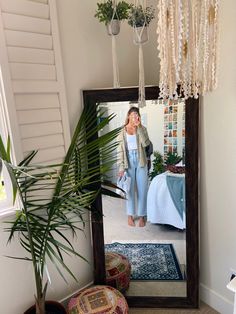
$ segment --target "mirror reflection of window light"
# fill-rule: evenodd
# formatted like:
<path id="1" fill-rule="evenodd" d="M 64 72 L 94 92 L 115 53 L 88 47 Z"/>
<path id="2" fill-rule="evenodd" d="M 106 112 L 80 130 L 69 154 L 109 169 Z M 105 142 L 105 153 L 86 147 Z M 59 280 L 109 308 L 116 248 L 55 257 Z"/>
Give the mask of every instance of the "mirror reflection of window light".
<path id="1" fill-rule="evenodd" d="M 6 193 L 5 189 L 3 176 L 1 176 L 0 179 L 0 202 L 4 200 L 6 200 Z"/>

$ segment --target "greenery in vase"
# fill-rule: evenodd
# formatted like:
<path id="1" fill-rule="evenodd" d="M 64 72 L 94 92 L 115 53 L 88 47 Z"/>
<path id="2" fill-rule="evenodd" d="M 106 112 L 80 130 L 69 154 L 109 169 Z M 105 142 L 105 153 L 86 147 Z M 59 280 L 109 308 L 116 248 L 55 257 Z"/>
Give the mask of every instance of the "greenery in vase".
<path id="1" fill-rule="evenodd" d="M 138 6 L 131 5 L 128 18 L 128 24 L 133 27 L 143 27 L 143 25 L 148 26 L 152 20 L 155 16 L 155 11 L 152 7 L 148 7 L 144 8 L 140 5 Z"/>
<path id="2" fill-rule="evenodd" d="M 165 164 L 168 165 L 175 165 L 179 163 L 182 159 L 183 158 L 176 153 L 174 153 L 168 152 L 165 158 Z"/>
<path id="3" fill-rule="evenodd" d="M 149 175 L 150 179 L 152 180 L 155 176 L 164 172 L 165 170 L 164 160 L 162 154 L 160 152 L 156 151 L 154 151 L 153 156 L 154 154 L 154 158 L 152 164 L 152 170 Z"/>
<path id="4" fill-rule="evenodd" d="M 8 242 L 17 239 L 25 251 L 26 255 L 12 258 L 26 261 L 32 263 L 36 287 L 36 314 L 45 314 L 45 300 L 48 282 L 45 274 L 48 261 L 52 263 L 62 277 L 66 280 L 63 273 L 63 269 L 77 281 L 77 279 L 65 263 L 62 255 L 66 254 L 84 259 L 77 251 L 64 233 L 70 231 L 72 236 L 76 236 L 79 230 L 83 231 L 85 223 L 84 215 L 93 210 L 93 203 L 99 192 L 113 196 L 118 196 L 104 186 L 104 176 L 114 163 L 114 152 L 117 145 L 115 141 L 120 129 L 114 130 L 99 137 L 95 135 L 109 123 L 113 116 L 103 118 L 103 112 L 84 108 L 76 128 L 69 148 L 63 163 L 54 165 L 34 165 L 30 163 L 37 152 L 33 152 L 16 167 L 11 161 L 10 150 L 10 139 L 5 146 L 0 136 L 0 178 L 4 166 L 8 171 L 12 184 L 14 201 L 18 193 L 21 208 L 17 212 L 15 217 L 8 222 L 5 231 L 9 232 Z M 102 155 L 102 163 L 100 161 Z"/>
<path id="5" fill-rule="evenodd" d="M 156 151 L 153 153 L 154 157 L 152 164 L 152 170 L 149 175 L 149 176 L 151 180 L 156 176 L 168 170 L 168 166 L 173 166 L 180 162 L 182 159 L 183 158 L 176 153 L 174 153 L 168 152 L 164 159 L 163 156 L 160 152 Z"/>
<path id="6" fill-rule="evenodd" d="M 124 20 L 128 18 L 130 6 L 127 2 L 123 1 L 118 2 L 115 8 L 112 0 L 107 0 L 106 2 L 98 3 L 97 2 L 97 7 L 98 7 L 96 12 L 95 17 L 97 17 L 99 21 L 105 23 L 106 26 L 112 19 L 112 18 L 118 20 Z"/>

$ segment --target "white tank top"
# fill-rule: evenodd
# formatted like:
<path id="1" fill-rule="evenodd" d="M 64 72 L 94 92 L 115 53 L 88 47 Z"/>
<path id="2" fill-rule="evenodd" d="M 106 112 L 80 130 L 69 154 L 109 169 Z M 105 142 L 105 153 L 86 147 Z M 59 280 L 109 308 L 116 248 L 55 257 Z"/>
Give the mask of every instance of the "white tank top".
<path id="1" fill-rule="evenodd" d="M 126 133 L 127 141 L 128 150 L 136 150 L 137 148 L 137 143 L 136 134 L 132 135 Z"/>

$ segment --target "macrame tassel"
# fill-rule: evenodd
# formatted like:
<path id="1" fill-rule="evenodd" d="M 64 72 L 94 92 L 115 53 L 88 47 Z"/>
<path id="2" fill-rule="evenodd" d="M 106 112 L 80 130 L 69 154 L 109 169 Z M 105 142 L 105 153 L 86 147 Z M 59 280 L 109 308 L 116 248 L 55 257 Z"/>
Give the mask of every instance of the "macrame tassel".
<path id="1" fill-rule="evenodd" d="M 118 88 L 120 87 L 119 74 L 118 62 L 116 48 L 116 40 L 115 35 L 112 35 L 112 54 L 113 70 L 113 86 L 114 88 Z"/>
<path id="2" fill-rule="evenodd" d="M 158 39 L 158 46 L 160 62 L 160 80 L 159 84 L 161 97 L 173 99 L 177 98 L 177 85 L 180 84 L 182 94 L 186 99 L 190 97 L 198 98 L 198 95 L 202 95 L 216 88 L 217 84 L 218 34 L 218 0 L 159 0 L 158 9 L 158 25 L 157 29 Z"/>
<path id="3" fill-rule="evenodd" d="M 142 44 L 139 44 L 139 107 L 141 108 L 145 106 L 146 105 L 145 100 L 145 85 L 144 68 L 143 50 Z"/>

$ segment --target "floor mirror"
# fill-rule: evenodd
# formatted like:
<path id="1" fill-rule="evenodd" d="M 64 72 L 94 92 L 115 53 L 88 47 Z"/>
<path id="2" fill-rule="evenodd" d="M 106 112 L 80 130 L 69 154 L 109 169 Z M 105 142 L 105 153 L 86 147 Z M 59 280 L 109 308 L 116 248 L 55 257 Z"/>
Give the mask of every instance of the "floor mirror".
<path id="1" fill-rule="evenodd" d="M 136 307 L 158 307 L 197 308 L 199 303 L 199 259 L 198 208 L 198 139 L 199 117 L 199 100 L 192 98 L 187 99 L 165 100 L 159 98 L 159 88 L 155 86 L 145 88 L 146 100 L 146 105 L 140 109 L 141 121 L 148 131 L 149 137 L 153 145 L 154 152 L 151 156 L 151 167 L 149 171 L 149 188 L 147 194 L 147 217 L 145 227 L 139 227 L 138 222 L 132 227 L 128 225 L 126 211 L 126 200 L 113 198 L 99 194 L 95 202 L 96 214 L 92 215 L 92 231 L 94 262 L 94 284 L 106 284 L 105 252 L 113 251 L 127 256 L 131 264 L 131 279 L 129 287 L 125 293 L 129 306 Z M 100 107 L 107 115 L 114 113 L 115 117 L 108 126 L 109 130 L 124 125 L 127 112 L 129 108 L 134 106 L 138 107 L 138 88 L 104 89 L 83 90 L 83 97 L 84 105 L 95 111 Z M 161 155 L 165 165 L 161 172 L 155 173 L 153 165 L 159 161 Z M 118 171 L 115 164 L 109 174 L 110 180 L 116 184 Z M 108 130 L 104 129 L 104 133 Z"/>

